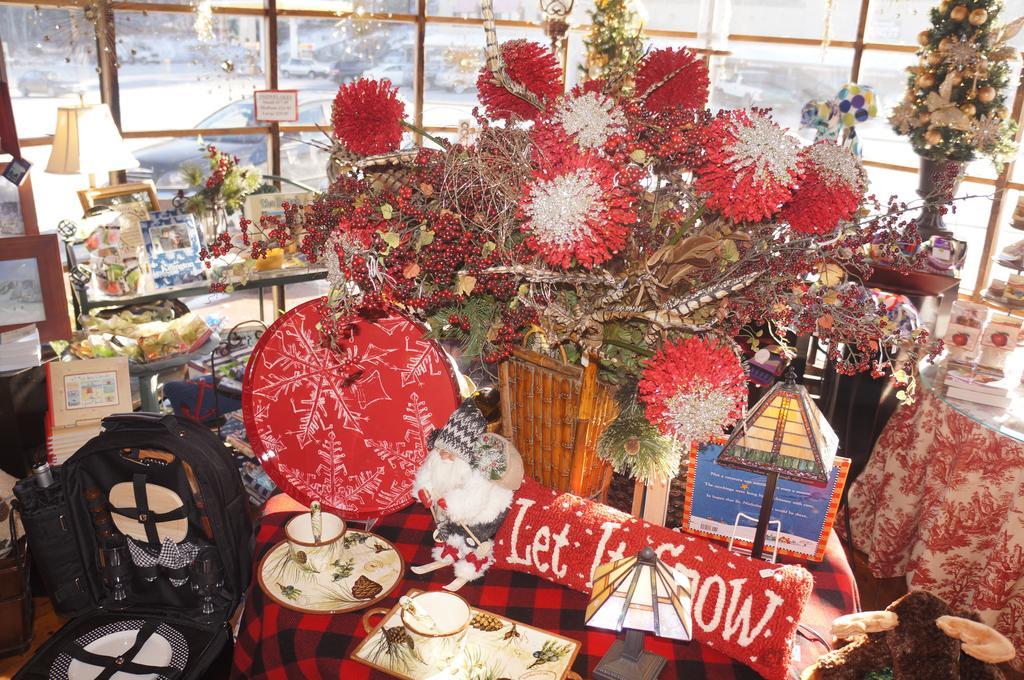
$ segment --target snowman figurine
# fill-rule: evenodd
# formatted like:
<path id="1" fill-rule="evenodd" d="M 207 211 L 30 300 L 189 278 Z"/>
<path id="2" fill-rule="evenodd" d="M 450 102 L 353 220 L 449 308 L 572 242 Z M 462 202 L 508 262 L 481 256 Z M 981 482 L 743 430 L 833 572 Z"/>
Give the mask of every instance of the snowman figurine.
<path id="1" fill-rule="evenodd" d="M 455 579 L 444 588 L 453 592 L 483 575 L 493 562 L 493 538 L 508 513 L 515 492 L 524 480 L 524 469 L 520 454 L 506 438 L 486 431 L 486 420 L 472 399 L 466 399 L 452 415 L 445 426 L 433 432 L 428 439 L 429 453 L 416 475 L 412 494 L 431 511 L 437 526 L 433 536 L 436 544 L 432 551 L 433 563 L 412 567 L 413 573 L 424 574 L 453 565 Z"/>

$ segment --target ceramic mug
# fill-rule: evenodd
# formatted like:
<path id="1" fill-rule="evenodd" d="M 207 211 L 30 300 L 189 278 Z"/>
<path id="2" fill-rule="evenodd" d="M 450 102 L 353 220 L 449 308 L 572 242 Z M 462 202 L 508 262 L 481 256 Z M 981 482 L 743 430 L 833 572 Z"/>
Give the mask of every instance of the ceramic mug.
<path id="1" fill-rule="evenodd" d="M 346 523 L 337 515 L 327 512 L 321 512 L 320 517 L 322 525 L 320 539 L 316 540 L 313 529 L 313 515 L 309 511 L 297 515 L 285 524 L 285 533 L 291 559 L 308 571 L 325 572 L 329 570 L 332 562 L 339 558 L 343 548 L 340 538 L 346 533 Z"/>
<path id="2" fill-rule="evenodd" d="M 400 615 L 401 621 L 421 659 L 429 666 L 444 667 L 461 652 L 472 616 L 472 610 L 468 603 L 458 595 L 443 590 L 424 592 L 411 596 L 411 608 L 403 608 Z"/>

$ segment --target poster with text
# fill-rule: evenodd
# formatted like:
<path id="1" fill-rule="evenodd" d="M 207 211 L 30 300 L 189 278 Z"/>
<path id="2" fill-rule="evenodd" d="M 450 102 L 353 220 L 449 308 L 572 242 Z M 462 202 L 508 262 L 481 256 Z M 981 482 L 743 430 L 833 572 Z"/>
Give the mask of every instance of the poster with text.
<path id="1" fill-rule="evenodd" d="M 691 448 L 683 529 L 691 533 L 727 541 L 735 535 L 735 546 L 751 548 L 764 493 L 766 475 L 722 466 L 716 462 L 723 444 L 707 444 Z M 774 548 L 778 529 L 778 553 L 818 561 L 822 561 L 829 533 L 833 524 L 850 466 L 849 459 L 836 457 L 834 466 L 825 485 L 819 486 L 780 478 L 777 485 L 765 549 L 767 555 Z"/>

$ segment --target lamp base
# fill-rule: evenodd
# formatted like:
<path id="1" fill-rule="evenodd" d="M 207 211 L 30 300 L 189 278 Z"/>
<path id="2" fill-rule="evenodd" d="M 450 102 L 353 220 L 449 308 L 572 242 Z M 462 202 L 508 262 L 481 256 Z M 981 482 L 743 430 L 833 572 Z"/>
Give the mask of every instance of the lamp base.
<path id="1" fill-rule="evenodd" d="M 666 658 L 645 650 L 640 653 L 636 660 L 631 659 L 624 655 L 626 644 L 621 640 L 616 640 L 594 670 L 593 676 L 594 680 L 656 680 L 664 666 L 666 662 Z"/>

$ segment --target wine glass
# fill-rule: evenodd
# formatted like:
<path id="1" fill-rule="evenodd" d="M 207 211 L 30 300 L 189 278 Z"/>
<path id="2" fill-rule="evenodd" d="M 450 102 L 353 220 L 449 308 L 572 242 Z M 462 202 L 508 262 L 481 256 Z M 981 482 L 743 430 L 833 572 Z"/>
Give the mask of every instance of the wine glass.
<path id="1" fill-rule="evenodd" d="M 112 589 L 115 602 L 123 602 L 127 597 L 126 585 L 130 582 L 133 568 L 127 545 L 123 539 L 111 545 L 100 547 L 98 551 L 98 562 L 101 575 L 108 588 Z"/>
<path id="2" fill-rule="evenodd" d="M 207 547 L 201 550 L 191 564 L 190 569 L 192 580 L 192 587 L 203 599 L 201 611 L 203 615 L 212 615 L 215 610 L 213 599 L 213 591 L 223 583 L 223 566 L 215 548 Z"/>

